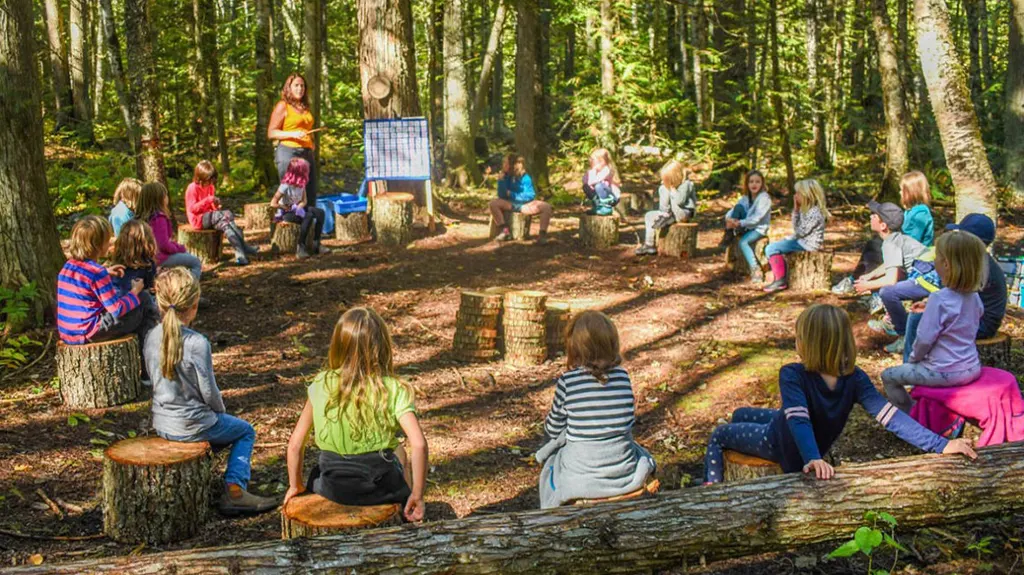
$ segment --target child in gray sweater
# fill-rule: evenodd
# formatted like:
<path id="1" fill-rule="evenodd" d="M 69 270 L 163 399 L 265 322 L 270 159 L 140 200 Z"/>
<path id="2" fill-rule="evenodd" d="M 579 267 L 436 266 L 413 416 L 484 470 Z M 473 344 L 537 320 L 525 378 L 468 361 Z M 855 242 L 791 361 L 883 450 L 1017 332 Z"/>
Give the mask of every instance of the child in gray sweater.
<path id="1" fill-rule="evenodd" d="M 820 184 L 814 179 L 804 179 L 795 183 L 794 205 L 792 215 L 793 234 L 780 241 L 771 243 L 766 247 L 765 252 L 773 273 L 774 281 L 763 289 L 767 292 L 781 291 L 788 288 L 785 254 L 800 251 L 819 251 L 824 243 L 825 224 L 830 216 L 826 206 L 824 191 Z"/>
<path id="2" fill-rule="evenodd" d="M 199 284 L 186 268 L 176 267 L 165 270 L 156 278 L 157 302 L 163 321 L 149 332 L 144 344 L 143 356 L 153 383 L 152 415 L 154 428 L 159 436 L 170 441 L 189 442 L 208 442 L 216 450 L 230 447 L 225 476 L 226 490 L 219 502 L 220 511 L 227 515 L 258 513 L 275 508 L 278 500 L 252 495 L 246 490 L 251 471 L 250 460 L 256 434 L 251 424 L 227 413 L 214 376 L 210 344 L 205 337 L 187 327 L 195 319 L 200 295 Z"/>
<path id="3" fill-rule="evenodd" d="M 686 222 L 691 220 L 696 213 L 697 201 L 695 185 L 689 178 L 689 170 L 678 161 L 672 160 L 663 167 L 660 173 L 662 184 L 658 189 L 659 206 L 657 210 L 648 211 L 645 215 L 645 233 L 644 244 L 635 251 L 636 255 L 656 255 L 655 240 L 656 231 L 669 226 L 677 222 Z"/>

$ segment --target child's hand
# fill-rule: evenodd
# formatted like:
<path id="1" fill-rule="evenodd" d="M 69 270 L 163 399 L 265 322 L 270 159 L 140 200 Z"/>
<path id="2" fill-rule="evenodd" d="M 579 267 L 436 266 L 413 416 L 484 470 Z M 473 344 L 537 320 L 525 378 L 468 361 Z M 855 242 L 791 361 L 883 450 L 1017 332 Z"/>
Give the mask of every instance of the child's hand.
<path id="1" fill-rule="evenodd" d="M 910 307 L 910 311 L 913 313 L 922 313 L 925 311 L 927 303 L 926 301 L 921 301 L 919 302 L 914 302 Z"/>
<path id="2" fill-rule="evenodd" d="M 144 288 L 144 281 L 139 278 L 133 278 L 131 284 L 131 291 L 134 295 L 138 296 L 142 292 Z"/>
<path id="3" fill-rule="evenodd" d="M 820 459 L 810 460 L 804 467 L 803 471 L 805 474 L 813 471 L 817 479 L 822 480 L 827 480 L 832 478 L 835 474 L 834 469 L 830 464 Z"/>
<path id="4" fill-rule="evenodd" d="M 949 441 L 946 447 L 943 451 L 943 454 L 962 454 L 973 460 L 977 458 L 977 454 L 972 447 L 971 442 L 966 439 L 956 439 Z"/>
<path id="5" fill-rule="evenodd" d="M 419 521 L 423 519 L 425 511 L 425 504 L 422 498 L 415 498 L 410 496 L 407 502 L 404 510 L 404 514 L 407 520 L 411 522 Z"/>
<path id="6" fill-rule="evenodd" d="M 870 287 L 867 287 L 867 280 L 859 279 L 854 282 L 853 286 L 855 291 L 859 294 L 863 294 L 868 293 L 871 291 Z"/>
<path id="7" fill-rule="evenodd" d="M 124 265 L 118 264 L 107 265 L 106 268 L 109 274 L 114 277 L 123 277 L 125 269 Z"/>
<path id="8" fill-rule="evenodd" d="M 302 487 L 289 487 L 284 497 L 282 505 L 287 505 L 290 499 L 301 494 L 306 490 Z"/>

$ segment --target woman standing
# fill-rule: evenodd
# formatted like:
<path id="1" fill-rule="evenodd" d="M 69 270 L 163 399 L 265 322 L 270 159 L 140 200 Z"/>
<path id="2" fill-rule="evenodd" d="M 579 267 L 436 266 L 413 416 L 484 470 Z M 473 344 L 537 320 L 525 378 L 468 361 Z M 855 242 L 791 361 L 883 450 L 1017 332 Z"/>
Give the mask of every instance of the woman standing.
<path id="1" fill-rule="evenodd" d="M 267 138 L 278 141 L 275 153 L 275 163 L 279 174 L 279 178 L 283 178 L 292 159 L 297 157 L 306 160 L 310 166 L 309 178 L 305 188 L 308 205 L 315 207 L 318 187 L 318 167 L 314 159 L 314 140 L 310 133 L 314 126 L 314 119 L 309 107 L 305 78 L 299 74 L 292 74 L 285 80 L 280 100 L 273 110 L 268 127 Z"/>

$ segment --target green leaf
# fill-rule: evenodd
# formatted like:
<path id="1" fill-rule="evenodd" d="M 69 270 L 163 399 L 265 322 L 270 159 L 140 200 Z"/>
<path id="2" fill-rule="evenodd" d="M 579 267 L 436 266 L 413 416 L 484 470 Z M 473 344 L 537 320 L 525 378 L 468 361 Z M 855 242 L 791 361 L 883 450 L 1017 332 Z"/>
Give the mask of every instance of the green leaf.
<path id="1" fill-rule="evenodd" d="M 872 522 L 876 521 L 879 517 L 878 512 L 871 510 L 864 513 L 864 520 L 868 522 Z"/>
<path id="2" fill-rule="evenodd" d="M 897 527 L 897 520 L 890 514 L 886 512 L 879 513 L 879 518 L 888 524 L 893 527 Z"/>
<path id="3" fill-rule="evenodd" d="M 855 532 L 854 540 L 861 551 L 866 555 L 870 555 L 875 548 L 881 544 L 883 539 L 882 534 L 879 530 L 862 526 Z"/>
<path id="4" fill-rule="evenodd" d="M 833 551 L 828 556 L 831 558 L 840 558 L 854 556 L 860 549 L 856 541 L 852 539 Z"/>
<path id="5" fill-rule="evenodd" d="M 137 434 L 134 430 L 131 430 L 127 432 L 127 437 L 130 438 L 135 438 Z"/>
<path id="6" fill-rule="evenodd" d="M 94 445 L 109 446 L 109 441 L 103 440 L 105 439 L 95 438 L 90 438 L 90 443 Z"/>
<path id="7" fill-rule="evenodd" d="M 910 552 L 905 547 L 888 534 L 883 533 L 883 540 L 889 547 L 897 549 L 904 552 Z"/>

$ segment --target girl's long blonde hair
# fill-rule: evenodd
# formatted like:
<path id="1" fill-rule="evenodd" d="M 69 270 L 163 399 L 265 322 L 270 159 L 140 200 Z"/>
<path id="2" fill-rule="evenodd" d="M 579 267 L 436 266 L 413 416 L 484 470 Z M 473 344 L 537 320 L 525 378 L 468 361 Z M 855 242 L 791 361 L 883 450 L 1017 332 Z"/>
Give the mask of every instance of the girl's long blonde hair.
<path id="1" fill-rule="evenodd" d="M 945 287 L 964 294 L 981 291 L 988 276 L 988 260 L 984 243 L 975 235 L 962 230 L 952 230 L 942 234 L 936 242 L 936 261 L 941 260 L 945 261 L 949 268 L 948 277 L 942 278 Z"/>
<path id="2" fill-rule="evenodd" d="M 795 195 L 800 198 L 800 212 L 805 213 L 813 207 L 817 206 L 821 212 L 826 221 L 832 216 L 827 209 L 825 195 L 823 188 L 817 180 L 808 178 L 798 181 L 794 186 Z"/>
<path id="3" fill-rule="evenodd" d="M 338 421 L 344 413 L 351 418 L 353 439 L 360 440 L 365 429 L 392 427 L 393 416 L 388 409 L 390 397 L 384 379 L 395 378 L 392 351 L 392 342 L 388 328 L 382 317 L 371 308 L 357 307 L 348 310 L 338 320 L 333 331 L 325 367 L 329 371 L 328 378 L 337 378 L 337 385 L 324 408 L 324 415 L 329 420 Z"/>
<path id="4" fill-rule="evenodd" d="M 662 167 L 660 172 L 660 176 L 664 185 L 671 190 L 677 189 L 685 180 L 689 179 L 691 170 L 680 162 L 676 160 L 671 160 Z"/>
<path id="5" fill-rule="evenodd" d="M 804 366 L 807 371 L 826 374 L 838 377 L 852 374 L 856 368 L 857 348 L 849 316 L 845 310 L 829 304 L 813 304 L 805 309 L 799 316 L 796 323 L 796 348 Z"/>
<path id="6" fill-rule="evenodd" d="M 617 168 L 608 149 L 602 148 L 598 148 L 593 151 L 590 156 L 591 159 L 600 158 L 609 167 L 612 183 L 615 185 L 621 185 L 621 182 Z"/>
<path id="7" fill-rule="evenodd" d="M 173 216 L 168 208 L 169 195 L 166 187 L 161 182 L 148 182 L 142 186 L 141 191 L 135 212 L 137 218 L 143 221 L 148 222 L 153 215 L 158 212 L 162 212 L 174 222 Z"/>
<path id="8" fill-rule="evenodd" d="M 157 277 L 155 283 L 157 304 L 162 317 L 162 334 L 160 371 L 166 379 L 175 379 L 175 366 L 183 360 L 183 340 L 181 331 L 183 326 L 180 317 L 198 304 L 200 293 L 200 284 L 187 269 L 182 267 L 174 267 L 162 271 Z"/>
<path id="9" fill-rule="evenodd" d="M 135 178 L 123 178 L 114 191 L 113 203 L 116 204 L 123 201 L 130 210 L 135 211 L 137 203 L 141 190 L 142 182 Z"/>
<path id="10" fill-rule="evenodd" d="M 917 171 L 912 171 L 903 175 L 900 182 L 901 192 L 901 203 L 906 210 L 920 203 L 930 207 L 931 197 L 931 193 L 927 178 L 924 173 Z"/>
<path id="11" fill-rule="evenodd" d="M 115 241 L 112 259 L 114 263 L 122 265 L 128 268 L 138 268 L 149 267 L 156 258 L 157 247 L 152 230 L 147 222 L 137 219 L 132 219 L 125 223 Z"/>

